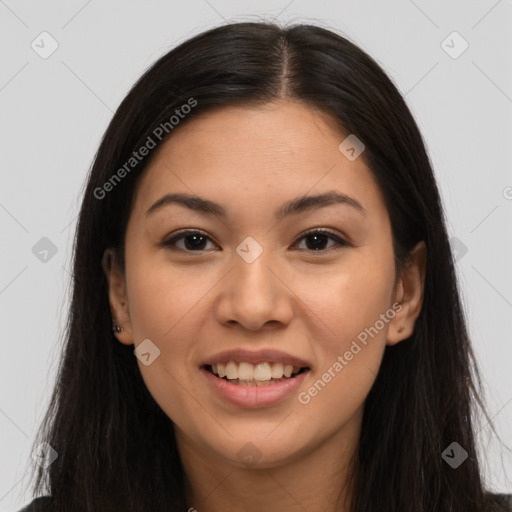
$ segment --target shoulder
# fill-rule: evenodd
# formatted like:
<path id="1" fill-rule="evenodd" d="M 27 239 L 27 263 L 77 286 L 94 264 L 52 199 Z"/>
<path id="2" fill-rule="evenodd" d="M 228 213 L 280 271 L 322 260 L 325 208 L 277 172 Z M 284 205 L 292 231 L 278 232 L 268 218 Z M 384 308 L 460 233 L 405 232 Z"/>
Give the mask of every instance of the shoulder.
<path id="1" fill-rule="evenodd" d="M 486 512 L 512 512 L 512 494 L 498 494 L 486 493 Z"/>
<path id="2" fill-rule="evenodd" d="M 18 512 L 46 512 L 50 510 L 50 506 L 52 499 L 48 495 L 43 497 L 35 498 L 32 502 Z"/>

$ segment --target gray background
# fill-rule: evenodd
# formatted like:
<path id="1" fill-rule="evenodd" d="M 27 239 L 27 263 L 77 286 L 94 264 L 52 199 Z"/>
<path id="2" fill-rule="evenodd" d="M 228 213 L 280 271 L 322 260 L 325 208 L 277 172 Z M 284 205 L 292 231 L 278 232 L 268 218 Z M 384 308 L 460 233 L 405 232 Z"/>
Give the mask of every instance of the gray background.
<path id="1" fill-rule="evenodd" d="M 172 47 L 195 34 L 223 22 L 262 19 L 309 22 L 337 30 L 363 48 L 381 64 L 405 96 L 425 138 L 446 207 L 472 337 L 484 379 L 489 407 L 505 445 L 491 439 L 485 421 L 479 426 L 479 439 L 488 485 L 495 490 L 512 492 L 512 342 L 511 331 L 512 301 L 512 175 L 511 170 L 512 94 L 512 68 L 510 64 L 512 4 L 510 0 L 433 2 L 404 0 L 394 2 L 305 0 L 262 1 L 194 0 L 189 2 L 84 0 L 39 2 L 0 0 L 0 131 L 1 150 L 0 225 L 3 246 L 0 252 L 0 511 L 15 511 L 32 498 L 27 491 L 30 452 L 35 431 L 48 401 L 56 370 L 69 296 L 70 253 L 85 176 L 108 121 L 131 85 L 151 63 Z M 58 49 L 45 60 L 30 46 L 34 40 L 40 51 L 51 49 L 49 36 L 38 36 L 45 30 L 58 42 Z M 32 248 L 46 236 L 58 251 L 46 255 Z M 450 33 L 457 31 L 470 46 L 460 55 L 464 42 Z"/>

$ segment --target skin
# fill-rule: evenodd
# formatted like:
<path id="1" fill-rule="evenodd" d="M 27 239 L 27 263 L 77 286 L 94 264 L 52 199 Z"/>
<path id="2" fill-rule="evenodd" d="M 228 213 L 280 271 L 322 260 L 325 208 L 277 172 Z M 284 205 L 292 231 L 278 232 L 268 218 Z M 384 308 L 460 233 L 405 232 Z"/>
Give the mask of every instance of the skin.
<path id="1" fill-rule="evenodd" d="M 159 148 L 139 182 L 126 233 L 126 274 L 116 265 L 110 249 L 104 252 L 103 267 L 109 283 L 109 297 L 113 319 L 125 329 L 116 335 L 120 343 L 136 345 L 148 337 L 162 352 L 148 367 L 137 360 L 145 383 L 158 404 L 173 421 L 180 454 L 186 472 L 188 505 L 200 511 L 322 511 L 349 510 L 350 488 L 342 492 L 347 504 L 337 508 L 334 502 L 347 476 L 347 464 L 357 449 L 364 403 L 379 369 L 385 347 L 403 341 L 411 335 L 423 301 L 426 249 L 422 241 L 411 252 L 411 262 L 398 277 L 395 273 L 390 222 L 383 198 L 362 156 L 351 162 L 337 148 L 347 134 L 342 134 L 326 116 L 298 102 L 277 101 L 259 108 L 226 107 L 190 120 Z M 373 325 L 395 303 L 403 304 L 400 310 L 308 404 L 300 404 L 296 393 L 280 405 L 249 410 L 227 403 L 210 389 L 198 371 L 206 357 L 231 348 L 276 348 L 309 361 L 311 369 L 299 391 L 306 391 L 348 350 L 358 334 Z M 347 194 L 359 201 L 367 212 L 365 217 L 349 206 L 337 204 L 290 216 L 276 223 L 272 212 L 290 199 L 332 190 Z M 219 203 L 229 212 L 225 221 L 172 204 L 146 217 L 145 213 L 164 193 L 191 193 Z M 208 238 L 198 251 L 179 240 L 175 250 L 158 245 L 184 228 L 202 231 Z M 303 237 L 304 231 L 324 227 L 350 243 L 341 247 L 328 237 L 316 252 L 313 239 Z M 256 260 L 249 264 L 234 250 L 249 235 L 264 249 Z M 249 468 L 236 453 L 250 441 L 261 458 Z"/>

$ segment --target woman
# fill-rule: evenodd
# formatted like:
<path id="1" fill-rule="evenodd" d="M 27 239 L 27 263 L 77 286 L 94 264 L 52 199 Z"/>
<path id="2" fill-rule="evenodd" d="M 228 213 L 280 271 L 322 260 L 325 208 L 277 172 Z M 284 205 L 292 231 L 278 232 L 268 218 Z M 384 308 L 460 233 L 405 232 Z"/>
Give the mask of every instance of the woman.
<path id="1" fill-rule="evenodd" d="M 375 61 L 348 40 L 323 28 L 301 24 L 286 29 L 270 23 L 236 23 L 215 28 L 190 39 L 159 59 L 142 77 L 120 105 L 100 145 L 87 183 L 74 248 L 73 292 L 65 350 L 54 395 L 36 443 L 46 450 L 34 491 L 52 496 L 32 502 L 32 510 L 77 511 L 199 511 L 256 510 L 468 512 L 507 510 L 507 496 L 492 496 L 484 487 L 476 451 L 474 405 L 484 410 L 462 307 L 438 189 L 420 132 L 399 92 Z"/>

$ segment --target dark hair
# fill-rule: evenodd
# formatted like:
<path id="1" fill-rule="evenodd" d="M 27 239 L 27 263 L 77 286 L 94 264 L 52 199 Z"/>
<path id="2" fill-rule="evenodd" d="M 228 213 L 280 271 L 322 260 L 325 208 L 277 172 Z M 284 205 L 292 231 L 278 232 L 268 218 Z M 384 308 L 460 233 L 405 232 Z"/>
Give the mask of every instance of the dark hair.
<path id="1" fill-rule="evenodd" d="M 105 248 L 115 248 L 124 269 L 124 237 L 137 183 L 156 149 L 139 162 L 126 165 L 136 151 L 151 140 L 159 147 L 173 132 L 202 113 L 226 106 L 258 106 L 277 99 L 298 101 L 325 114 L 344 134 L 355 134 L 365 145 L 363 156 L 383 194 L 391 222 L 397 273 L 407 262 L 408 251 L 421 239 L 427 246 L 427 262 L 423 305 L 412 334 L 408 340 L 386 348 L 380 371 L 366 401 L 358 453 L 353 465 L 354 511 L 475 512 L 484 510 L 485 491 L 477 457 L 474 427 L 476 403 L 488 418 L 481 396 L 481 382 L 469 340 L 439 192 L 421 134 L 399 91 L 373 59 L 346 38 L 318 26 L 298 24 L 284 28 L 269 22 L 226 24 L 193 37 L 163 56 L 146 71 L 119 106 L 103 138 L 88 177 L 74 243 L 72 300 L 66 328 L 66 342 L 51 402 L 34 445 L 46 441 L 59 455 L 47 469 L 38 468 L 34 491 L 51 493 L 55 512 L 113 510 L 134 511 L 187 510 L 183 492 L 184 475 L 173 433 L 173 424 L 152 397 L 144 384 L 131 346 L 123 345 L 113 336 L 106 278 L 100 265 Z M 468 459 L 455 471 L 442 459 L 442 453 L 454 440 L 468 452 Z M 179 125 L 171 119 L 188 103 L 188 115 L 180 116 Z"/>

